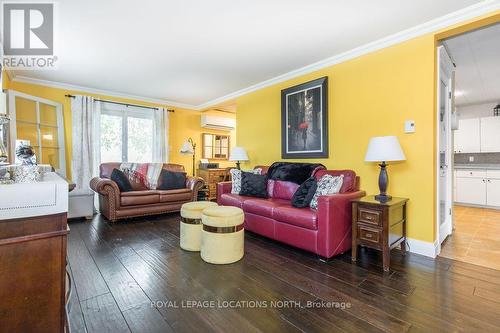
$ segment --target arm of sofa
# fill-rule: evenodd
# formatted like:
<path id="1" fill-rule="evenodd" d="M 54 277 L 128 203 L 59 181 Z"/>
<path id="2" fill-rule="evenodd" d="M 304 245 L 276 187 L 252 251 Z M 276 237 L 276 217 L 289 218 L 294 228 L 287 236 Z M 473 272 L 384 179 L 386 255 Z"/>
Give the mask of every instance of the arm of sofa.
<path id="1" fill-rule="evenodd" d="M 228 181 L 229 182 L 221 182 L 217 183 L 217 203 L 220 204 L 220 199 L 221 195 L 227 193 L 231 193 L 232 187 L 232 182 Z"/>
<path id="2" fill-rule="evenodd" d="M 192 201 L 196 201 L 198 196 L 198 192 L 204 185 L 204 179 L 200 177 L 196 177 L 188 176 L 186 178 L 186 188 L 191 189 L 193 194 Z"/>
<path id="3" fill-rule="evenodd" d="M 117 210 L 120 206 L 120 191 L 117 184 L 113 181 L 109 179 L 97 177 L 93 177 L 90 182 L 90 188 L 97 193 L 102 195 L 108 198 L 109 202 L 110 209 L 111 211 L 113 206 Z"/>
<path id="4" fill-rule="evenodd" d="M 352 192 L 332 195 L 320 196 L 318 200 L 318 251 L 324 258 L 329 258 L 337 254 L 342 253 L 351 248 L 352 218 L 352 213 L 351 202 L 366 195 L 364 191 Z"/>

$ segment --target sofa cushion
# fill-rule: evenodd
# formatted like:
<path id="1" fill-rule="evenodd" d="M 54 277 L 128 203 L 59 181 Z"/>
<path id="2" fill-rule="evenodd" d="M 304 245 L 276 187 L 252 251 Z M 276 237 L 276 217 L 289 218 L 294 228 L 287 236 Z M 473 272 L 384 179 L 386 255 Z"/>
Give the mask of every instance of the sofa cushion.
<path id="1" fill-rule="evenodd" d="M 301 185 L 288 181 L 274 180 L 273 190 L 273 194 L 272 198 L 288 200 L 291 200 L 295 192 L 299 187 Z"/>
<path id="2" fill-rule="evenodd" d="M 242 209 L 246 212 L 270 218 L 273 218 L 273 210 L 277 207 L 289 204 L 290 203 L 284 200 L 274 199 L 268 199 L 252 198 L 244 201 L 243 204 Z"/>
<path id="3" fill-rule="evenodd" d="M 162 169 L 158 180 L 158 185 L 157 190 L 169 190 L 186 189 L 186 172 L 176 172 Z"/>
<path id="4" fill-rule="evenodd" d="M 343 183 L 339 193 L 353 192 L 357 190 L 356 177 L 356 173 L 351 170 L 318 170 L 314 175 L 317 181 L 322 178 L 321 177 L 327 174 L 333 176 L 338 176 L 343 175 Z"/>
<path id="5" fill-rule="evenodd" d="M 186 201 L 190 201 L 192 197 L 192 192 L 190 189 L 182 188 L 184 189 L 180 189 L 168 190 L 164 191 L 162 190 L 158 191 L 160 196 L 159 199 L 160 202 L 173 202 Z"/>
<path id="6" fill-rule="evenodd" d="M 317 212 L 310 208 L 296 208 L 289 205 L 287 206 L 281 206 L 274 208 L 273 213 L 273 218 L 278 221 L 284 223 L 291 224 L 300 227 L 313 230 L 317 230 Z"/>
<path id="7" fill-rule="evenodd" d="M 239 170 L 241 169 L 234 169 L 234 168 L 230 170 L 230 171 L 232 182 L 232 186 L 231 193 L 234 194 L 240 194 L 241 190 L 242 174 L 243 171 Z M 262 171 L 262 169 L 258 168 L 256 168 L 252 170 L 247 171 L 254 174 L 260 175 Z"/>
<path id="8" fill-rule="evenodd" d="M 158 191 L 150 190 L 145 191 L 133 191 L 121 193 L 121 205 L 124 206 L 144 205 L 149 204 L 155 204 L 160 202 L 160 195 Z"/>
<path id="9" fill-rule="evenodd" d="M 253 199 L 250 197 L 242 196 L 235 194 L 229 193 L 225 193 L 220 196 L 220 200 L 219 205 L 233 206 L 237 207 L 242 208 L 244 201 L 251 199 Z"/>
<path id="10" fill-rule="evenodd" d="M 299 208 L 303 208 L 308 207 L 312 199 L 316 192 L 317 187 L 317 183 L 316 178 L 312 177 L 303 182 L 294 194 L 291 203 L 293 207 Z"/>
<path id="11" fill-rule="evenodd" d="M 117 169 L 113 169 L 113 170 L 110 176 L 110 179 L 115 182 L 120 190 L 120 192 L 128 192 L 133 191 L 132 186 L 128 178 L 121 170 Z"/>
<path id="12" fill-rule="evenodd" d="M 250 172 L 242 172 L 241 177 L 241 188 L 240 195 L 263 198 L 268 198 L 267 191 L 267 175 L 254 174 Z"/>
<path id="13" fill-rule="evenodd" d="M 339 193 L 343 184 L 343 180 L 344 176 L 343 175 L 337 176 L 327 175 L 323 175 L 320 179 L 317 184 L 317 189 L 310 203 L 310 207 L 314 209 L 318 209 L 318 200 L 320 196 L 335 194 Z"/>

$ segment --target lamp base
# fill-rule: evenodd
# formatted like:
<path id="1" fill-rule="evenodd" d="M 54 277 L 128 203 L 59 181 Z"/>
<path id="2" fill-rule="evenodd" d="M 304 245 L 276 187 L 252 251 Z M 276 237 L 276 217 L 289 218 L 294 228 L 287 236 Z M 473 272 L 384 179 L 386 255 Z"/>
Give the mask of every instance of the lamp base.
<path id="1" fill-rule="evenodd" d="M 375 196 L 375 200 L 376 200 L 383 203 L 390 201 L 392 198 L 392 196 L 385 194 L 380 194 Z"/>

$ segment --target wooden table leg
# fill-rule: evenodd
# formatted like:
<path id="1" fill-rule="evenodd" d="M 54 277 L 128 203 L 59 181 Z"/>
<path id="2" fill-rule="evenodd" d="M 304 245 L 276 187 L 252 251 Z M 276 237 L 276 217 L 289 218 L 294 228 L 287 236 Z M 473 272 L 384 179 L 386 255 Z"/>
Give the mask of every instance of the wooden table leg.
<path id="1" fill-rule="evenodd" d="M 407 239 L 406 224 L 407 215 L 406 212 L 406 206 L 407 208 L 406 202 L 403 207 L 403 220 L 402 224 L 403 230 L 403 240 L 400 245 L 402 254 L 403 256 L 406 255 L 406 243 Z"/>
<path id="2" fill-rule="evenodd" d="M 357 212 L 358 204 L 353 202 L 352 207 L 352 244 L 351 255 L 351 259 L 353 263 L 356 262 L 357 258 Z"/>
<path id="3" fill-rule="evenodd" d="M 389 271 L 390 263 L 390 248 L 386 246 L 383 250 L 383 269 L 386 273 L 387 272 Z"/>

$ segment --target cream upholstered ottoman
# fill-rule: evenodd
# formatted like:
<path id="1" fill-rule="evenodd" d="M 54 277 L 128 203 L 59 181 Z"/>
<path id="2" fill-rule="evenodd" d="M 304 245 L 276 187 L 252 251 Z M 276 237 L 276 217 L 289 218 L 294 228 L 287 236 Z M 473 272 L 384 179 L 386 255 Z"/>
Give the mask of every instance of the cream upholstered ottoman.
<path id="1" fill-rule="evenodd" d="M 201 258 L 208 263 L 217 264 L 227 264 L 235 262 L 241 259 L 244 254 L 244 230 L 243 226 L 244 218 L 244 213 L 240 208 L 228 206 L 219 206 L 205 209 L 202 213 L 202 222 L 203 226 L 201 244 Z"/>
<path id="2" fill-rule="evenodd" d="M 202 211 L 206 208 L 217 206 L 216 202 L 204 201 L 200 201 L 198 202 L 190 202 L 182 205 L 180 213 L 181 217 L 180 226 L 180 247 L 185 250 L 192 251 L 200 251 L 202 227 L 201 220 Z"/>

